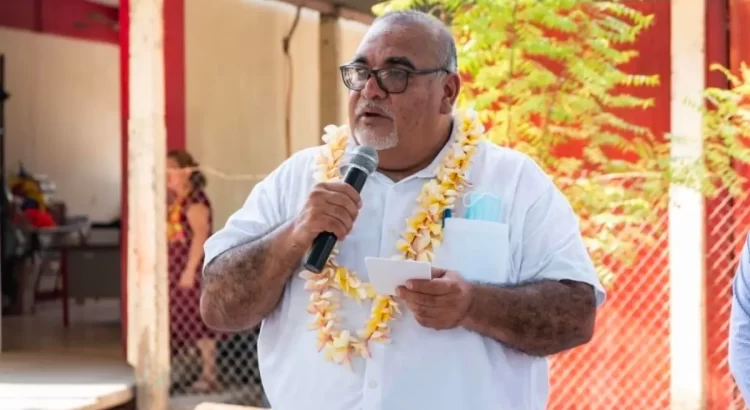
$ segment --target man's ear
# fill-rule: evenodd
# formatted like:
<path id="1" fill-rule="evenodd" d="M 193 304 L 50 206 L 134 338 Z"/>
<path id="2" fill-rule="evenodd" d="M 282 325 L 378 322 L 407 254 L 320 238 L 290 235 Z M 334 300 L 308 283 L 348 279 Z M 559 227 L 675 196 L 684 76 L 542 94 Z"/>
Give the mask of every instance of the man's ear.
<path id="1" fill-rule="evenodd" d="M 451 114 L 460 91 L 461 85 L 460 76 L 456 73 L 449 73 L 444 80 L 443 93 L 443 98 L 441 102 L 440 109 L 441 114 Z"/>

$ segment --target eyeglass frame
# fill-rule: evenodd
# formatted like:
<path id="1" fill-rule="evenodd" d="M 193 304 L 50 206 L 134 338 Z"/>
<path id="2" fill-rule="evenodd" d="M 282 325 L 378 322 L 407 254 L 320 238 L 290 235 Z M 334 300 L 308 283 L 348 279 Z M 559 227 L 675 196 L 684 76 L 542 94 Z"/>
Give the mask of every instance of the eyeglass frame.
<path id="1" fill-rule="evenodd" d="M 444 68 L 423 69 L 421 70 L 411 69 L 399 67 L 387 67 L 378 69 L 374 69 L 353 63 L 349 63 L 339 66 L 340 75 L 345 86 L 351 91 L 360 92 L 365 88 L 367 83 L 372 76 L 375 77 L 378 87 L 383 91 L 389 94 L 400 94 L 405 92 L 409 85 L 409 81 L 412 75 L 422 75 L 438 73 L 440 72 L 451 73 L 451 70 Z M 402 90 L 398 92 L 393 92 L 386 90 L 381 81 L 381 78 L 377 75 L 381 72 L 388 71 L 390 70 L 397 70 L 406 72 L 406 77 L 405 84 Z M 348 85 L 344 74 L 344 70 L 351 67 L 369 70 L 368 76 L 364 83 L 366 85 L 359 89 L 352 88 Z"/>

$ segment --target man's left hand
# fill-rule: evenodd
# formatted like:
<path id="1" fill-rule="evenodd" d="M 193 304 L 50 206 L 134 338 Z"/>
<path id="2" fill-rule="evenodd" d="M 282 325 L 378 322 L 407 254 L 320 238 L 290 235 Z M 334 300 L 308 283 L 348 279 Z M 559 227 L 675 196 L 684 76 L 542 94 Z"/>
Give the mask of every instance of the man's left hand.
<path id="1" fill-rule="evenodd" d="M 443 269 L 432 268 L 432 280 L 413 280 L 407 281 L 406 286 L 399 287 L 397 295 L 403 299 L 412 311 L 418 323 L 425 327 L 435 329 L 449 329 L 459 326 L 465 317 L 471 304 L 472 294 L 472 285 L 464 279 L 455 271 L 447 271 Z"/>

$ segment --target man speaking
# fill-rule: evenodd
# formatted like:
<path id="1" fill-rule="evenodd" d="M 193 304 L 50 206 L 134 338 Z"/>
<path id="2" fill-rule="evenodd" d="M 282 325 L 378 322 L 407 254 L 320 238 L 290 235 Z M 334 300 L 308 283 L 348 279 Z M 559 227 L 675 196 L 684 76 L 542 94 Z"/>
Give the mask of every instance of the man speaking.
<path id="1" fill-rule="evenodd" d="M 531 159 L 510 149 L 498 147 L 482 139 L 483 128 L 473 112 L 454 110 L 460 87 L 454 40 L 440 21 L 424 13 L 394 11 L 375 20 L 350 63 L 341 67 L 342 80 L 349 89 L 349 126 L 326 128 L 325 144 L 297 152 L 253 188 L 244 206 L 230 217 L 225 227 L 207 241 L 201 313 L 208 326 L 223 331 L 243 331 L 263 321 L 258 346 L 262 381 L 273 410 L 458 410 L 541 410 L 546 407 L 548 391 L 547 356 L 587 343 L 593 335 L 596 313 L 605 296 L 580 235 L 577 219 L 567 200 Z M 377 293 L 365 260 L 374 257 L 430 262 L 432 277 L 404 281 L 394 294 Z M 377 150 L 377 170 L 369 175 L 361 192 L 342 180 L 353 151 L 366 146 Z M 335 235 L 336 246 L 319 274 L 302 269 L 316 236 L 325 232 Z M 393 277 L 408 274 L 399 268 L 384 273 Z"/>

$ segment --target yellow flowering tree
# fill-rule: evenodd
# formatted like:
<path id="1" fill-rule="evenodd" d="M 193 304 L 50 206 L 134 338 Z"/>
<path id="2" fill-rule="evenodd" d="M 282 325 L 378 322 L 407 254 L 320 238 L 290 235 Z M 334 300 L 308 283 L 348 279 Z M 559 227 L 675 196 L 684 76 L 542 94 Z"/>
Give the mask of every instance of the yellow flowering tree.
<path id="1" fill-rule="evenodd" d="M 672 164 L 671 180 L 695 186 L 710 197 L 715 195 L 722 189 L 726 189 L 732 196 L 741 197 L 747 194 L 748 190 L 747 182 L 748 178 L 736 172 L 734 166 L 738 163 L 750 163 L 750 108 L 750 67 L 743 61 L 736 75 L 720 64 L 713 64 L 709 69 L 721 72 L 729 82 L 729 87 L 725 89 L 713 87 L 705 89 L 704 96 L 706 105 L 702 106 L 689 102 L 695 108 L 703 113 L 704 156 L 699 162 L 676 167 Z M 662 165 L 668 162 L 662 160 Z"/>
<path id="2" fill-rule="evenodd" d="M 707 112 L 706 130 L 707 148 L 704 159 L 700 163 L 676 164 L 669 159 L 669 136 L 654 136 L 650 129 L 632 123 L 615 113 L 625 109 L 650 109 L 655 101 L 623 92 L 623 88 L 655 87 L 660 85 L 658 75 L 625 72 L 621 67 L 639 54 L 631 46 L 641 33 L 653 24 L 654 18 L 617 1 L 556 0 L 390 0 L 374 6 L 373 11 L 378 15 L 390 10 L 417 9 L 434 14 L 451 27 L 457 42 L 460 71 L 465 81 L 459 104 L 469 104 L 479 111 L 491 141 L 527 153 L 551 176 L 566 195 L 580 217 L 585 240 L 604 284 L 610 286 L 615 278 L 614 267 L 631 265 L 637 255 L 637 248 L 656 238 L 644 232 L 666 208 L 666 192 L 671 182 L 689 183 L 711 194 L 721 185 L 739 193 L 741 180 L 730 163 L 735 159 L 748 160 L 750 153 L 746 147 L 738 143 L 738 136 L 747 123 L 727 119 L 738 110 L 737 90 L 708 89 L 705 96 L 716 106 Z"/>

